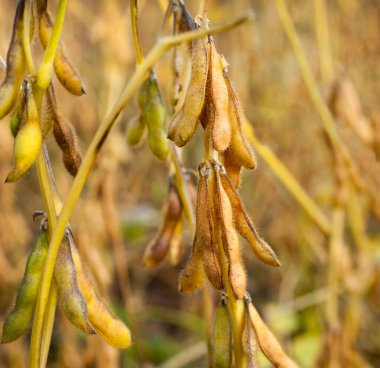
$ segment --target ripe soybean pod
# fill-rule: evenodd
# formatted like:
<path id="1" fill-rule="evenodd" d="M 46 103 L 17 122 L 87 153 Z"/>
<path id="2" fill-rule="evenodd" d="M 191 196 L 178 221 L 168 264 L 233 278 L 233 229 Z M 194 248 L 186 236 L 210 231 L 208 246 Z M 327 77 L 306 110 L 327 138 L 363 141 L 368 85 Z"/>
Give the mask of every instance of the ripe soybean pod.
<path id="1" fill-rule="evenodd" d="M 27 83 L 25 80 L 17 99 L 10 118 L 10 129 L 12 134 L 14 138 L 16 137 L 21 125 L 21 121 L 25 121 L 25 117 L 24 115 L 26 112 L 26 93 Z"/>
<path id="2" fill-rule="evenodd" d="M 4 80 L 0 87 L 0 119 L 6 116 L 11 110 L 17 98 L 23 79 L 26 68 L 26 63 L 22 44 L 23 24 L 23 15 L 25 4 L 25 0 L 20 0 L 18 3 L 14 20 L 12 36 L 7 55 L 6 72 Z"/>
<path id="3" fill-rule="evenodd" d="M 210 282 L 216 290 L 221 290 L 223 287 L 222 275 L 220 263 L 217 250 L 216 236 L 215 232 L 216 228 L 212 214 L 213 211 L 214 213 L 213 204 L 212 192 L 210 193 L 209 185 L 213 185 L 216 181 L 210 180 L 210 175 L 212 175 L 209 165 L 201 165 L 199 171 L 200 175 L 206 177 L 203 187 L 199 191 L 199 202 L 202 204 L 199 216 L 202 220 L 200 225 L 201 227 L 200 232 L 202 235 L 201 239 L 204 247 L 204 254 L 203 259 L 205 272 Z"/>
<path id="4" fill-rule="evenodd" d="M 142 111 L 144 122 L 146 123 L 148 130 L 148 144 L 151 151 L 156 157 L 164 161 L 166 161 L 168 157 L 170 148 L 169 142 L 166 136 L 165 130 L 166 114 L 166 108 L 162 100 L 157 80 L 153 72 L 151 72 L 148 82 L 146 93 L 146 99 Z"/>
<path id="5" fill-rule="evenodd" d="M 232 367 L 232 338 L 231 323 L 228 309 L 227 305 L 228 299 L 223 295 L 216 309 L 213 327 L 212 344 L 212 367 L 217 368 L 228 368 Z"/>
<path id="6" fill-rule="evenodd" d="M 86 91 L 78 71 L 77 70 L 68 58 L 65 52 L 63 42 L 60 40 L 56 53 L 53 64 L 56 76 L 62 85 L 71 93 L 75 95 L 80 96 L 86 93 Z M 46 10 L 46 3 L 41 6 L 39 10 L 40 14 L 39 23 L 39 33 L 42 46 L 46 48 L 52 33 L 53 24 L 50 13 Z"/>
<path id="7" fill-rule="evenodd" d="M 229 109 L 229 94 L 223 72 L 223 68 L 220 57 L 212 40 L 210 41 L 209 62 L 209 78 L 210 80 L 208 84 L 210 88 L 208 92 L 209 96 L 207 96 L 212 111 L 213 118 L 211 123 L 212 125 L 212 139 L 214 148 L 219 151 L 225 151 L 230 144 L 231 138 L 231 128 L 228 111 Z"/>
<path id="8" fill-rule="evenodd" d="M 221 183 L 220 175 L 221 165 L 214 160 L 212 163 L 215 172 L 217 193 L 215 200 L 215 206 L 216 206 L 219 219 L 218 223 L 220 224 L 224 251 L 228 259 L 228 273 L 231 286 L 237 298 L 243 298 L 246 292 L 246 274 L 241 260 L 239 239 L 236 231 L 234 227 L 232 206 L 228 197 Z"/>
<path id="9" fill-rule="evenodd" d="M 280 263 L 275 253 L 269 245 L 260 237 L 251 220 L 246 212 L 237 192 L 223 168 L 220 171 L 221 181 L 224 189 L 227 194 L 232 206 L 234 214 L 235 226 L 238 231 L 248 243 L 258 259 L 265 263 L 279 268 Z"/>
<path id="10" fill-rule="evenodd" d="M 5 321 L 2 334 L 1 343 L 7 343 L 12 341 L 23 335 L 29 327 L 32 317 L 33 310 L 36 302 L 39 285 L 46 256 L 48 247 L 48 237 L 46 229 L 41 228 L 34 246 L 28 258 L 25 269 L 24 275 L 17 292 L 16 302 L 14 308 L 8 316 Z"/>
<path id="11" fill-rule="evenodd" d="M 88 315 L 86 302 L 78 286 L 77 276 L 72 254 L 72 248 L 68 238 L 68 229 L 60 246 L 57 257 L 54 270 L 54 278 L 57 286 L 57 290 L 60 304 L 66 316 L 72 324 L 87 334 L 92 334 L 93 331 L 88 321 Z"/>
<path id="12" fill-rule="evenodd" d="M 124 323 L 113 316 L 103 301 L 99 297 L 96 291 L 93 283 L 90 277 L 84 267 L 72 235 L 69 231 L 69 240 L 76 272 L 78 285 L 80 290 L 84 297 L 87 305 L 88 315 L 88 319 L 93 329 L 108 343 L 114 347 L 121 349 L 128 348 L 132 343 L 132 336 L 130 331 Z"/>
<path id="13" fill-rule="evenodd" d="M 204 217 L 204 209 L 205 203 L 202 202 L 206 188 L 206 182 L 208 174 L 207 171 L 207 167 L 205 167 L 204 175 L 200 175 L 198 186 L 196 210 L 196 226 L 192 249 L 191 255 L 185 267 L 180 276 L 179 290 L 181 293 L 188 294 L 192 293 L 198 290 L 203 286 L 205 278 L 204 261 L 204 255 L 205 243 L 210 242 L 210 229 L 208 221 L 209 219 Z M 199 171 L 201 172 L 202 166 Z"/>
<path id="14" fill-rule="evenodd" d="M 193 135 L 195 131 L 205 100 L 205 93 L 208 71 L 208 57 L 206 47 L 203 39 L 197 39 L 192 42 L 192 66 L 190 83 L 187 92 L 182 108 L 176 113 L 174 115 L 170 123 L 168 136 L 176 145 L 180 147 L 184 146 Z"/>
<path id="15" fill-rule="evenodd" d="M 163 214 L 163 222 L 161 228 L 157 234 L 147 247 L 144 253 L 144 265 L 147 267 L 153 267 L 160 263 L 168 254 L 170 247 L 170 243 L 178 223 L 182 214 L 182 205 L 176 188 L 174 183 L 171 178 L 169 181 L 168 194 L 164 207 Z"/>
<path id="16" fill-rule="evenodd" d="M 15 138 L 13 150 L 15 165 L 6 178 L 6 182 L 13 182 L 19 180 L 28 170 L 34 163 L 41 148 L 42 140 L 42 136 L 41 129 L 37 107 L 29 83 L 26 88 L 26 95 L 25 112 L 22 113 L 22 118 L 23 120 Z"/>
<path id="17" fill-rule="evenodd" d="M 264 322 L 255 308 L 252 302 L 250 300 L 246 301 L 250 319 L 253 327 L 256 334 L 257 340 L 261 350 L 264 354 L 271 362 L 275 367 L 282 368 L 299 368 L 298 364 L 295 363 L 283 350 L 280 344 L 276 338 Z"/>
<path id="18" fill-rule="evenodd" d="M 245 138 L 242 127 L 243 121 L 243 113 L 237 96 L 233 88 L 228 74 L 227 67 L 224 67 L 223 72 L 224 72 L 224 76 L 228 89 L 230 101 L 229 104 L 229 116 L 231 127 L 231 140 L 229 148 L 231 151 L 231 155 L 237 163 L 249 169 L 255 169 L 257 165 L 255 156 L 249 144 Z"/>

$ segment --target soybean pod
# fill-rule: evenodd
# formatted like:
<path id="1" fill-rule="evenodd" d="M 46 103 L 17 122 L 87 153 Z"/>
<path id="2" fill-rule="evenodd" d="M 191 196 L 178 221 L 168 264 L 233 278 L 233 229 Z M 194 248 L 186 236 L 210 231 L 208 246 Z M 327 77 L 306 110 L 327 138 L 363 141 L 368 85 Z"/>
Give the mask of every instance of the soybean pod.
<path id="1" fill-rule="evenodd" d="M 48 248 L 48 237 L 46 229 L 41 229 L 39 233 L 35 244 L 29 256 L 27 261 L 23 278 L 17 292 L 15 307 L 8 316 L 5 321 L 2 334 L 1 343 L 8 343 L 18 338 L 24 334 L 28 328 L 30 324 L 34 307 L 36 302 L 41 276 Z"/>
<path id="2" fill-rule="evenodd" d="M 10 112 L 13 107 L 18 95 L 20 87 L 21 86 L 26 68 L 26 63 L 22 44 L 23 28 L 23 15 L 25 4 L 25 0 L 20 0 L 18 3 L 14 20 L 13 31 L 12 36 L 7 55 L 6 68 L 6 72 L 4 80 L 0 87 L 0 120 Z"/>
<path id="3" fill-rule="evenodd" d="M 103 301 L 99 297 L 95 289 L 95 287 L 90 277 L 84 267 L 72 235 L 70 231 L 68 235 L 69 238 L 70 246 L 75 267 L 78 285 L 87 305 L 88 315 L 88 319 L 93 329 L 108 343 L 114 347 L 121 349 L 128 348 L 132 343 L 132 336 L 130 331 L 124 323 L 113 316 Z"/>

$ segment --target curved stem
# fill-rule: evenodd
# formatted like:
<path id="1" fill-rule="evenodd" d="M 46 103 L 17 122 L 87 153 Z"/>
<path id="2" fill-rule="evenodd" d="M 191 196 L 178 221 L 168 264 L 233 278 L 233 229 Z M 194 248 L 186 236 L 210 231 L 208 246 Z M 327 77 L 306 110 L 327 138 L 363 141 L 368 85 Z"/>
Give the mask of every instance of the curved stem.
<path id="1" fill-rule="evenodd" d="M 161 38 L 140 65 L 138 65 L 134 73 L 120 95 L 113 108 L 103 120 L 96 133 L 83 159 L 82 163 L 73 183 L 58 219 L 56 227 L 52 234 L 46 259 L 46 265 L 41 282 L 38 299 L 35 311 L 35 327 L 38 335 L 36 341 L 41 341 L 42 326 L 49 294 L 55 263 L 59 247 L 63 237 L 65 229 L 77 200 L 85 184 L 96 157 L 121 111 L 123 110 L 130 101 L 145 78 L 148 72 L 162 55 L 171 47 L 177 44 L 233 28 L 247 21 L 252 19 L 252 15 L 249 13 L 236 18 L 216 27 L 206 30 L 186 32 L 177 36 Z"/>
<path id="2" fill-rule="evenodd" d="M 138 28 L 138 7 L 137 0 L 130 0 L 130 1 L 131 23 L 134 46 L 136 54 L 136 58 L 137 64 L 141 64 L 143 60 L 143 55 L 141 50 L 141 46 L 139 37 Z"/>

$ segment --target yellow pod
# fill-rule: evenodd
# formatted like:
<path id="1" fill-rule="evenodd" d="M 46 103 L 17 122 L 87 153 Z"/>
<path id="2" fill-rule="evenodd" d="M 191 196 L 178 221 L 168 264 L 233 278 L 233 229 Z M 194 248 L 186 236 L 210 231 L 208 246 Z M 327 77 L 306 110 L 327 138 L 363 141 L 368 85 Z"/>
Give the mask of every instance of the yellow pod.
<path id="1" fill-rule="evenodd" d="M 26 97 L 27 98 L 25 115 L 24 113 L 25 121 L 21 122 L 21 126 L 14 141 L 14 150 L 13 154 L 15 163 L 14 167 L 8 175 L 5 182 L 13 182 L 19 180 L 28 170 L 34 163 L 40 151 L 42 142 L 42 136 L 37 107 L 30 88 L 27 86 Z"/>
<path id="2" fill-rule="evenodd" d="M 168 256 L 169 263 L 173 266 L 177 266 L 178 264 L 181 260 L 183 255 L 184 249 L 183 233 L 184 229 L 184 223 L 182 215 L 181 216 L 176 225 L 172 236 L 170 240 Z"/>
<path id="3" fill-rule="evenodd" d="M 132 146 L 136 146 L 142 141 L 145 131 L 146 125 L 141 114 L 136 116 L 129 122 L 127 131 L 126 135 L 127 143 Z"/>
<path id="4" fill-rule="evenodd" d="M 93 331 L 88 321 L 88 315 L 86 302 L 78 286 L 76 270 L 73 260 L 72 251 L 68 238 L 68 235 L 66 234 L 60 246 L 57 257 L 54 270 L 54 278 L 57 286 L 57 290 L 60 304 L 66 316 L 72 324 L 87 334 L 92 334 Z"/>
<path id="5" fill-rule="evenodd" d="M 250 320 L 256 334 L 257 340 L 261 350 L 264 354 L 270 361 L 275 367 L 284 368 L 299 368 L 298 364 L 295 363 L 283 350 L 280 344 L 276 338 L 264 322 L 255 308 L 252 302 L 248 301 L 247 304 Z"/>
<path id="6" fill-rule="evenodd" d="M 132 343 L 132 336 L 130 331 L 124 323 L 113 316 L 103 301 L 99 297 L 89 276 L 83 265 L 78 251 L 71 233 L 69 236 L 73 259 L 76 271 L 78 286 L 84 297 L 87 304 L 88 318 L 92 328 L 109 344 L 116 348 L 123 349 L 128 348 Z"/>
<path id="7" fill-rule="evenodd" d="M 12 36 L 7 55 L 7 65 L 5 78 L 0 87 L 0 119 L 6 116 L 12 109 L 16 101 L 26 68 L 26 64 L 24 54 L 22 43 L 23 23 L 23 15 L 25 3 L 25 0 L 20 0 L 17 6 L 14 22 Z"/>
<path id="8" fill-rule="evenodd" d="M 213 327 L 212 344 L 212 367 L 217 368 L 232 368 L 232 338 L 231 323 L 227 305 L 223 297 L 220 302 L 216 309 L 214 323 Z"/>
<path id="9" fill-rule="evenodd" d="M 55 58 L 53 63 L 56 76 L 62 85 L 71 93 L 78 96 L 83 95 L 86 91 L 78 71 L 70 61 L 65 52 L 63 43 L 60 41 L 57 49 Z M 42 46 L 46 48 L 52 33 L 53 22 L 49 13 L 46 9 L 40 13 L 39 28 L 39 33 Z M 44 75 L 51 75 L 51 70 L 47 70 L 51 65 L 47 66 L 41 65 L 41 73 L 39 70 L 39 78 L 41 74 L 42 80 Z"/>
<path id="10" fill-rule="evenodd" d="M 36 302 L 42 272 L 48 248 L 48 240 L 47 231 L 42 229 L 38 235 L 36 242 L 28 258 L 25 269 L 24 275 L 17 292 L 15 307 L 8 316 L 5 321 L 2 334 L 1 343 L 8 343 L 18 338 L 24 334 L 28 328 L 30 324 L 34 307 Z"/>

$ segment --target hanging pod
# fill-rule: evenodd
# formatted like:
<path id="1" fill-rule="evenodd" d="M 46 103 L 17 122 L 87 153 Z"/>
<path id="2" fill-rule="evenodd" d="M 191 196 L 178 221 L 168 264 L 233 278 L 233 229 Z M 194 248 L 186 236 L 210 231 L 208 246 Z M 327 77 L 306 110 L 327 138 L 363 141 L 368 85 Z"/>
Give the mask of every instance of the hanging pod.
<path id="1" fill-rule="evenodd" d="M 78 282 L 77 271 L 73 261 L 72 248 L 69 241 L 68 232 L 66 229 L 66 233 L 63 239 L 58 252 L 54 270 L 54 279 L 56 283 L 59 300 L 60 305 L 66 316 L 72 324 L 87 334 L 92 334 L 93 330 L 88 321 L 88 315 L 86 302 L 78 286 Z"/>
<path id="2" fill-rule="evenodd" d="M 65 168 L 71 175 L 75 177 L 82 162 L 82 159 L 77 144 L 75 131 L 73 126 L 65 120 L 58 108 L 53 87 L 51 83 L 48 89 L 46 102 L 47 108 L 46 114 L 48 119 L 52 120 L 53 130 L 53 134 L 56 141 L 62 152 L 62 158 Z"/>
<path id="3" fill-rule="evenodd" d="M 163 261 L 168 254 L 170 250 L 172 239 L 175 233 L 177 226 L 181 219 L 182 215 L 182 205 L 175 185 L 172 179 L 169 179 L 168 195 L 163 210 L 163 222 L 161 228 L 153 239 L 148 245 L 144 253 L 143 261 L 146 267 L 154 267 Z M 180 235 L 182 239 L 182 234 L 180 234 Z"/>
<path id="4" fill-rule="evenodd" d="M 74 95 L 80 96 L 86 93 L 86 91 L 78 71 L 71 62 L 67 56 L 64 49 L 64 45 L 62 41 L 60 41 L 57 48 L 53 64 L 56 76 L 65 89 Z M 39 34 L 42 46 L 46 49 L 52 33 L 53 23 L 50 14 L 46 8 L 46 3 L 39 5 Z"/>
<path id="5" fill-rule="evenodd" d="M 70 230 L 68 232 L 68 238 L 75 268 L 78 286 L 86 302 L 88 314 L 88 320 L 94 331 L 98 334 L 108 343 L 114 347 L 121 349 L 128 348 L 132 343 L 132 336 L 130 331 L 124 323 L 113 316 L 103 301 L 99 297 L 92 281 L 84 267 Z"/>
<path id="6" fill-rule="evenodd" d="M 227 297 L 223 295 L 216 309 L 213 327 L 212 342 L 212 368 L 232 368 L 232 333 L 230 317 L 227 305 L 228 301 Z"/>
<path id="7" fill-rule="evenodd" d="M 8 175 L 5 182 L 13 182 L 19 180 L 29 169 L 34 163 L 40 151 L 42 143 L 42 138 L 41 129 L 37 107 L 29 84 L 26 85 L 26 93 L 25 111 L 21 112 L 21 118 L 20 127 L 15 138 L 13 150 L 13 155 L 15 163 L 14 167 Z"/>
<path id="8" fill-rule="evenodd" d="M 23 16 L 25 4 L 25 0 L 20 0 L 18 3 L 14 20 L 12 36 L 7 55 L 6 68 L 6 72 L 4 80 L 0 87 L 0 119 L 6 116 L 12 109 L 17 98 L 24 76 L 26 68 L 26 63 L 22 44 L 23 28 Z"/>
<path id="9" fill-rule="evenodd" d="M 278 268 L 281 264 L 272 248 L 260 237 L 244 207 L 235 188 L 223 167 L 221 167 L 220 174 L 221 182 L 225 191 L 227 194 L 233 209 L 235 227 L 240 234 L 247 242 L 259 260 L 267 264 Z"/>
<path id="10" fill-rule="evenodd" d="M 46 229 L 41 228 L 34 246 L 28 258 L 25 269 L 24 275 L 17 292 L 16 302 L 14 308 L 10 313 L 6 319 L 3 328 L 1 343 L 8 343 L 22 336 L 27 330 L 30 324 L 38 293 L 39 286 L 46 257 L 48 248 L 48 237 Z"/>
<path id="11" fill-rule="evenodd" d="M 240 251 L 240 245 L 238 235 L 234 227 L 233 210 L 229 199 L 221 183 L 220 175 L 221 165 L 215 161 L 212 161 L 212 164 L 216 179 L 216 188 L 215 205 L 217 210 L 218 222 L 221 232 L 224 251 L 228 260 L 228 275 L 231 286 L 237 298 L 243 298 L 246 292 L 246 273 L 242 261 Z"/>
<path id="12" fill-rule="evenodd" d="M 197 39 L 192 41 L 192 66 L 190 82 L 184 102 L 183 106 L 180 109 L 173 117 L 169 125 L 169 129 L 168 138 L 172 140 L 177 146 L 181 147 L 185 145 L 194 134 L 205 100 L 205 94 L 208 71 L 208 57 L 206 47 L 203 39 Z"/>
<path id="13" fill-rule="evenodd" d="M 167 138 L 165 129 L 166 115 L 166 108 L 162 100 L 157 80 L 153 72 L 151 72 L 146 88 L 146 96 L 145 103 L 142 110 L 143 119 L 147 126 L 148 130 L 148 145 L 152 153 L 161 160 L 166 161 L 168 157 L 170 148 L 169 142 Z"/>

